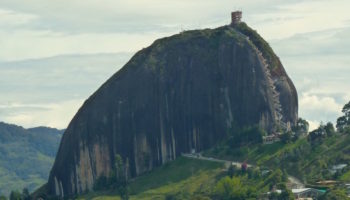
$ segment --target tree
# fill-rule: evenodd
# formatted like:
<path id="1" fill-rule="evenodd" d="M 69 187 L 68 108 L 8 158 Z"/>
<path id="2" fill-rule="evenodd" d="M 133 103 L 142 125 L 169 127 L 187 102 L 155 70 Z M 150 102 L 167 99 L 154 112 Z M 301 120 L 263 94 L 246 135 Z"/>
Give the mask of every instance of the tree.
<path id="1" fill-rule="evenodd" d="M 335 129 L 332 123 L 330 122 L 328 122 L 324 127 L 325 133 L 326 131 L 327 136 L 331 136 L 335 133 Z"/>
<path id="2" fill-rule="evenodd" d="M 325 194 L 318 199 L 325 200 L 341 200 L 348 199 L 346 192 L 346 191 L 338 189 L 334 189 L 327 191 L 326 194 Z"/>
<path id="3" fill-rule="evenodd" d="M 2 195 L 0 195 L 0 200 L 7 200 L 7 197 Z"/>
<path id="4" fill-rule="evenodd" d="M 94 189 L 97 190 L 101 190 L 110 188 L 116 190 L 119 194 L 122 200 L 126 200 L 129 199 L 128 175 L 128 160 L 126 160 L 125 164 L 122 158 L 119 154 L 116 154 L 114 160 L 113 168 L 112 169 L 108 177 L 108 178 L 105 176 L 101 176 L 95 181 L 94 185 Z"/>
<path id="5" fill-rule="evenodd" d="M 128 185 L 124 184 L 126 185 L 123 185 L 118 188 L 118 192 L 122 200 L 128 200 L 129 198 L 129 189 Z"/>
<path id="6" fill-rule="evenodd" d="M 231 147 L 244 146 L 242 145 L 253 144 L 258 144 L 263 142 L 263 135 L 266 135 L 266 132 L 258 126 L 256 125 L 252 126 L 242 128 L 244 129 L 237 130 L 231 134 L 230 138 L 228 141 L 228 142 Z"/>
<path id="7" fill-rule="evenodd" d="M 344 128 L 343 132 L 346 134 L 350 134 L 350 126 L 348 126 Z"/>
<path id="8" fill-rule="evenodd" d="M 166 194 L 165 199 L 166 200 L 176 200 L 176 195 L 174 194 Z"/>
<path id="9" fill-rule="evenodd" d="M 348 122 L 345 116 L 342 116 L 337 119 L 336 128 L 339 130 L 337 131 L 343 132 L 345 128 L 348 124 Z"/>
<path id="10" fill-rule="evenodd" d="M 271 189 L 279 184 L 283 182 L 284 177 L 283 172 L 279 169 L 275 170 L 268 176 L 268 177 L 265 181 L 265 185 L 269 185 Z"/>
<path id="11" fill-rule="evenodd" d="M 312 142 L 322 138 L 326 136 L 325 126 L 321 123 L 321 125 L 316 129 L 310 132 L 308 136 L 308 140 Z"/>
<path id="12" fill-rule="evenodd" d="M 16 191 L 11 191 L 10 196 L 10 200 L 22 200 L 22 196 L 20 192 Z"/>
<path id="13" fill-rule="evenodd" d="M 272 191 L 269 195 L 269 200 L 278 200 L 279 196 L 279 194 L 278 193 L 273 191 L 273 193 Z"/>
<path id="14" fill-rule="evenodd" d="M 294 196 L 291 190 L 289 190 L 284 182 L 277 184 L 277 188 L 282 191 L 280 194 L 276 193 L 277 192 L 273 192 L 269 195 L 269 199 L 274 200 L 293 200 L 294 198 Z"/>
<path id="15" fill-rule="evenodd" d="M 30 194 L 28 189 L 26 188 L 25 187 L 22 191 L 22 199 L 25 200 L 31 200 Z"/>
<path id="16" fill-rule="evenodd" d="M 129 189 L 128 185 L 127 168 L 128 162 L 127 162 L 124 164 L 122 157 L 118 154 L 115 155 L 115 160 L 113 168 L 114 168 L 115 178 L 115 182 L 113 185 L 114 189 L 117 189 L 120 196 L 122 200 L 126 200 L 129 199 Z"/>
<path id="17" fill-rule="evenodd" d="M 116 154 L 115 157 L 114 167 L 115 175 L 117 180 L 121 178 L 123 173 L 123 166 L 124 166 L 122 157 L 118 154 Z"/>
<path id="18" fill-rule="evenodd" d="M 222 179 L 217 183 L 217 184 L 215 188 L 215 192 L 217 196 L 224 200 L 230 200 L 233 194 L 233 190 L 235 186 L 239 183 L 235 183 L 232 178 L 226 177 Z"/>
<path id="19" fill-rule="evenodd" d="M 299 137 L 303 135 L 306 135 L 308 133 L 309 129 L 309 124 L 305 119 L 299 118 L 295 127 L 293 127 L 293 131 L 294 131 L 297 137 Z"/>
<path id="20" fill-rule="evenodd" d="M 342 111 L 346 117 L 349 122 L 350 114 L 350 101 L 346 104 L 345 104 L 342 110 Z"/>
<path id="21" fill-rule="evenodd" d="M 292 132 L 289 131 L 284 133 L 281 135 L 281 141 L 285 144 L 290 143 L 292 141 L 293 135 L 292 137 Z"/>
<path id="22" fill-rule="evenodd" d="M 228 175 L 231 179 L 233 177 L 238 170 L 235 168 L 237 167 L 231 164 L 228 169 Z"/>
<path id="23" fill-rule="evenodd" d="M 344 114 L 344 115 L 338 118 L 337 121 L 336 128 L 337 126 L 338 131 L 343 132 L 346 128 L 350 126 L 350 101 L 346 104 L 345 104 L 342 110 L 342 111 Z"/>
<path id="24" fill-rule="evenodd" d="M 243 186 L 239 178 L 235 177 L 231 178 L 226 176 L 227 177 L 222 178 L 217 184 L 215 188 L 215 193 L 219 199 L 225 200 L 242 199 L 242 200 L 248 198 L 248 192 L 246 188 L 244 187 Z"/>
<path id="25" fill-rule="evenodd" d="M 193 197 L 192 200 L 211 200 L 209 197 L 200 195 L 197 195 Z"/>
<path id="26" fill-rule="evenodd" d="M 94 190 L 101 190 L 105 189 L 109 186 L 112 181 L 112 179 L 111 179 L 108 181 L 106 176 L 101 176 L 98 178 L 97 179 L 94 184 Z M 115 174 L 111 174 L 112 177 Z"/>
<path id="27" fill-rule="evenodd" d="M 293 200 L 295 199 L 293 194 L 291 190 L 287 189 L 285 189 L 285 191 L 284 189 L 278 197 L 278 200 Z"/>

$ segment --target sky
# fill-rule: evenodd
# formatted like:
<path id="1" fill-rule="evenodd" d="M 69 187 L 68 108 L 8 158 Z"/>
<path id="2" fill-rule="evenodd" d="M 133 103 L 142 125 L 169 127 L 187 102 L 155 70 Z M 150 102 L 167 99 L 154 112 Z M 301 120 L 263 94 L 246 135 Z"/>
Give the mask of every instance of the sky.
<path id="1" fill-rule="evenodd" d="M 335 121 L 341 114 L 341 107 L 350 100 L 350 11 L 350 1 L 346 0 L 244 0 L 239 1 L 235 0 L 130 0 L 126 1 L 114 0 L 0 0 L 0 121 L 17 124 L 25 127 L 46 126 L 58 128 L 65 128 L 84 101 L 105 81 L 123 66 L 135 52 L 150 45 L 155 39 L 175 34 L 185 30 L 208 28 L 213 28 L 230 23 L 230 12 L 239 9 L 243 11 L 243 20 L 266 39 L 280 58 L 287 72 L 297 88 L 299 101 L 299 116 L 308 120 L 312 129 L 322 122 Z"/>

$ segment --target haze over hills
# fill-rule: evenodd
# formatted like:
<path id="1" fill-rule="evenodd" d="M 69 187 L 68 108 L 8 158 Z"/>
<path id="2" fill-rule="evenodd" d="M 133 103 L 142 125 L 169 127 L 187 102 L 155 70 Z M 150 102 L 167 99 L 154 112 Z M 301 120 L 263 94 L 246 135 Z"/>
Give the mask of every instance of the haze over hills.
<path id="1" fill-rule="evenodd" d="M 2 94 L 0 101 L 0 119 L 6 122 L 20 125 L 24 127 L 42 126 L 41 125 L 58 128 L 65 128 L 77 110 L 88 96 L 100 85 L 111 76 L 111 71 L 116 71 L 130 58 L 131 54 L 125 53 L 112 53 L 108 54 L 70 55 L 64 55 L 45 58 L 20 61 L 12 61 L 0 63 L 0 67 L 1 71 L 0 78 L 3 84 L 0 84 L 0 90 Z"/>
<path id="2" fill-rule="evenodd" d="M 11 124 L 7 124 L 3 122 L 0 122 L 0 194 L 4 195 L 8 195 L 12 189 L 21 191 L 23 188 L 27 188 L 32 191 L 45 183 L 56 154 L 60 140 L 64 131 L 52 128 L 44 127 L 40 127 L 25 129 L 23 127 Z"/>

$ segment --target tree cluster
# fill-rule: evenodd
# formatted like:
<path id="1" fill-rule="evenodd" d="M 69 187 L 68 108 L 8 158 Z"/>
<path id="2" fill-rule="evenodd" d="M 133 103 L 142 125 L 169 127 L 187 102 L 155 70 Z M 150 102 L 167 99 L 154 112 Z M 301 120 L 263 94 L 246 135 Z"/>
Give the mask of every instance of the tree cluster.
<path id="1" fill-rule="evenodd" d="M 251 198 L 256 198 L 257 194 L 255 190 L 251 187 L 244 186 L 241 181 L 238 177 L 233 177 L 231 178 L 227 176 L 223 178 L 216 184 L 214 191 L 215 195 L 218 199 L 225 200 L 243 200 Z"/>
<path id="2" fill-rule="evenodd" d="M 332 123 L 330 122 L 329 122 L 325 125 L 321 124 L 318 128 L 310 132 L 308 136 L 308 140 L 312 142 L 319 140 L 323 138 L 329 137 L 335 134 L 336 132 L 334 127 Z"/>
<path id="3" fill-rule="evenodd" d="M 345 190 L 339 189 L 332 189 L 328 191 L 324 194 L 324 195 L 320 197 L 320 200 L 341 200 L 348 199 L 348 195 L 347 195 Z"/>
<path id="4" fill-rule="evenodd" d="M 350 101 L 346 104 L 345 104 L 342 110 L 343 114 L 343 116 L 339 117 L 337 120 L 337 122 L 336 127 L 339 132 L 346 133 L 350 134 Z"/>
<path id="5" fill-rule="evenodd" d="M 229 177 L 232 178 L 235 176 L 239 176 L 248 175 L 249 180 L 250 179 L 254 179 L 256 180 L 260 178 L 261 178 L 261 172 L 258 168 L 254 168 L 250 167 L 251 168 L 244 168 L 243 166 L 240 168 L 235 167 L 237 166 L 231 165 L 230 165 L 227 171 Z"/>
<path id="6" fill-rule="evenodd" d="M 32 199 L 27 188 L 24 188 L 22 191 L 22 193 L 18 191 L 11 191 L 9 198 L 9 200 L 30 200 Z M 2 195 L 0 195 L 0 200 L 7 200 L 7 197 Z"/>
<path id="7" fill-rule="evenodd" d="M 296 126 L 293 127 L 292 130 L 298 138 L 299 137 L 304 135 L 308 135 L 307 134 L 309 130 L 309 124 L 305 119 L 299 118 L 297 121 Z"/>
<path id="8" fill-rule="evenodd" d="M 236 129 L 235 131 L 231 131 L 230 134 L 228 142 L 230 147 L 237 147 L 245 145 L 254 144 L 258 144 L 262 143 L 263 139 L 263 135 L 266 135 L 266 132 L 258 126 L 256 125 L 254 126 L 246 127 L 242 129 Z"/>

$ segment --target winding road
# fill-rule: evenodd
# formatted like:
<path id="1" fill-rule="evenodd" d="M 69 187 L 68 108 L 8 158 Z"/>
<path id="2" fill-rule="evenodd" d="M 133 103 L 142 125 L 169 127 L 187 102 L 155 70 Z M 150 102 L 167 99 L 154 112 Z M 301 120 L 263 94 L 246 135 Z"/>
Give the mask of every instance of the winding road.
<path id="1" fill-rule="evenodd" d="M 240 168 L 243 163 L 241 162 L 226 160 L 209 157 L 202 156 L 200 153 L 194 154 L 187 154 L 183 153 L 182 156 L 189 158 L 202 160 L 206 160 L 208 161 L 224 163 L 227 168 L 231 165 L 233 165 Z M 295 177 L 288 175 L 288 179 L 291 184 L 293 188 L 304 188 L 305 186 L 300 180 Z M 247 163 L 247 167 L 254 167 L 254 165 L 248 164 Z"/>

